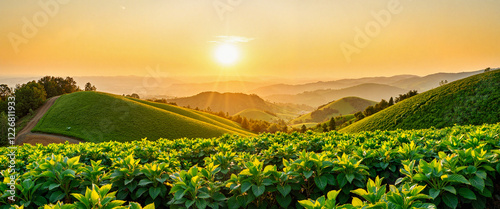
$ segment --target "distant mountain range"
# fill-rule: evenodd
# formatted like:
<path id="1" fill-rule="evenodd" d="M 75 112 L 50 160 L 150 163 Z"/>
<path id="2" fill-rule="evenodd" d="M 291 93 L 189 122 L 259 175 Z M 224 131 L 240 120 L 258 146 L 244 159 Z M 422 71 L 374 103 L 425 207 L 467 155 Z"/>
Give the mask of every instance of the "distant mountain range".
<path id="1" fill-rule="evenodd" d="M 195 109 L 209 110 L 215 112 L 219 112 L 221 111 L 230 115 L 234 115 L 238 113 L 244 113 L 248 116 L 249 113 L 256 113 L 255 109 L 265 112 L 265 111 L 276 114 L 280 119 L 290 120 L 301 114 L 303 114 L 313 110 L 313 108 L 306 105 L 302 105 L 279 103 L 274 103 L 266 101 L 257 95 L 253 94 L 251 95 L 240 93 L 230 93 L 208 92 L 203 92 L 193 96 L 171 99 L 167 99 L 167 102 L 174 102 L 179 106 L 188 107 Z M 245 110 L 248 111 L 241 112 Z"/>
<path id="2" fill-rule="evenodd" d="M 407 90 L 392 86 L 384 84 L 378 84 L 371 83 L 367 84 L 363 84 L 351 87 L 335 90 L 331 89 L 311 91 L 293 95 L 288 95 L 284 94 L 278 95 L 271 95 L 264 98 L 270 101 L 275 102 L 279 101 L 281 102 L 299 104 L 304 104 L 309 105 L 315 107 L 325 104 L 333 100 L 337 100 L 342 98 L 351 96 L 355 97 L 359 97 L 370 100 L 377 101 L 384 99 L 388 100 L 390 97 L 394 97 L 407 92 Z"/>
<path id="3" fill-rule="evenodd" d="M 363 98 L 377 101 L 388 96 L 396 96 L 398 95 L 387 94 L 371 97 L 363 97 L 362 94 L 344 95 L 335 95 L 331 98 L 302 97 L 312 92 L 319 93 L 318 90 L 325 90 L 325 91 L 346 89 L 364 84 L 376 84 L 392 86 L 406 91 L 415 90 L 422 92 L 438 87 L 440 82 L 445 80 L 450 82 L 471 76 L 483 72 L 483 70 L 478 71 L 455 73 L 437 73 L 425 76 L 407 75 L 399 75 L 388 77 L 368 77 L 353 79 L 340 79 L 340 80 L 299 83 L 305 81 L 297 80 L 295 82 L 282 80 L 280 81 L 289 83 L 279 83 L 280 80 L 274 80 L 244 77 L 238 78 L 219 79 L 216 77 L 211 77 L 204 79 L 190 80 L 187 78 L 168 77 L 160 75 L 130 76 L 77 76 L 73 78 L 82 89 L 86 83 L 90 82 L 97 87 L 98 91 L 108 92 L 121 95 L 135 93 L 139 94 L 142 98 L 163 98 L 167 99 L 175 97 L 186 97 L 209 91 L 225 93 L 225 92 L 236 93 L 255 94 L 274 102 L 293 102 L 297 104 L 305 104 L 313 106 L 317 106 L 333 100 L 348 96 L 360 96 Z M 13 88 L 16 84 L 25 83 L 32 80 L 39 80 L 42 76 L 38 77 L 18 77 L 0 78 L 0 84 L 6 83 Z M 285 97 L 285 101 L 280 100 Z"/>
<path id="4" fill-rule="evenodd" d="M 258 95 L 264 97 L 272 95 L 292 94 L 297 94 L 309 91 L 313 91 L 323 89 L 339 89 L 346 88 L 366 83 L 385 84 L 389 85 L 396 82 L 401 80 L 405 80 L 414 78 L 418 78 L 418 76 L 412 75 L 396 75 L 398 76 L 386 77 L 370 77 L 355 79 L 344 79 L 332 81 L 322 81 L 311 83 L 301 84 L 297 85 L 277 84 L 266 86 L 252 90 L 250 93 L 253 93 Z"/>
<path id="5" fill-rule="evenodd" d="M 357 97 L 347 97 L 334 101 L 324 105 L 310 113 L 302 115 L 294 120 L 290 121 L 291 124 L 310 123 L 319 123 L 324 122 L 328 120 L 332 117 L 336 117 L 336 116 L 353 114 L 357 112 L 365 110 L 369 106 L 376 104 L 376 102 Z"/>

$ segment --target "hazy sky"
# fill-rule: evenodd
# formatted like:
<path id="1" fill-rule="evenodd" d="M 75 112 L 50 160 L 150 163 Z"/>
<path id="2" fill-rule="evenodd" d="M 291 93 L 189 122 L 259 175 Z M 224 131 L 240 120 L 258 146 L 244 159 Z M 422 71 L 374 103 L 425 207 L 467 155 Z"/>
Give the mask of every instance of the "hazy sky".
<path id="1" fill-rule="evenodd" d="M 115 0 L 66 0 L 62 1 L 50 0 L 1 0 L 0 5 L 0 76 L 36 76 L 41 75 L 70 76 L 99 75 L 146 75 L 148 66 L 159 69 L 166 76 L 212 75 L 269 76 L 292 78 L 337 78 L 405 74 L 423 75 L 438 72 L 460 72 L 500 66 L 500 0 L 331 0 L 151 0 L 147 1 Z M 219 36 L 234 36 L 240 39 L 234 43 L 240 52 L 240 59 L 234 66 L 224 66 L 216 62 L 214 52 L 216 47 L 228 39 Z"/>

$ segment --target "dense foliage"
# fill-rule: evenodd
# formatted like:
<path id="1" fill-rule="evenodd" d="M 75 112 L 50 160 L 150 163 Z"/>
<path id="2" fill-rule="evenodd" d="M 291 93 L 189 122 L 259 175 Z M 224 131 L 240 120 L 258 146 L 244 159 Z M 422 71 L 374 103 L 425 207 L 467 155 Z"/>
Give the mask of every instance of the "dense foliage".
<path id="1" fill-rule="evenodd" d="M 116 142 L 71 144 L 27 145 L 18 146 L 15 163 L 17 172 L 23 174 L 16 179 L 16 204 L 23 204 L 25 208 L 34 208 L 51 203 L 60 205 L 47 208 L 138 208 L 142 205 L 153 204 L 159 208 L 350 208 L 492 208 L 500 187 L 498 177 L 500 170 L 500 124 L 478 126 L 458 126 L 441 129 L 383 131 L 346 134 L 337 132 L 317 133 L 312 132 L 264 134 L 254 137 L 243 137 L 231 135 L 208 139 L 146 140 L 123 143 Z M 8 208 L 7 183 L 12 181 L 4 170 L 2 174 L 0 208 Z M 0 170 L 6 169 L 9 162 L 7 148 L 0 148 Z"/>
<path id="2" fill-rule="evenodd" d="M 440 128 L 453 126 L 454 124 L 463 125 L 469 124 L 476 125 L 487 123 L 495 123 L 500 122 L 500 70 L 494 70 L 469 77 L 461 80 L 455 81 L 404 100 L 375 114 L 365 118 L 345 128 L 341 131 L 350 133 L 364 131 L 406 129 L 421 129 L 433 127 Z"/>

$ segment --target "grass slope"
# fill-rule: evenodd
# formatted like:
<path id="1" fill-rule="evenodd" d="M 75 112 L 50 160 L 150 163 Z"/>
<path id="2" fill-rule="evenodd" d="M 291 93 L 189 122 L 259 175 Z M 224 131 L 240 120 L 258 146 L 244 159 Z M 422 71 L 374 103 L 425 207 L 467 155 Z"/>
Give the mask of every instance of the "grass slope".
<path id="1" fill-rule="evenodd" d="M 115 141 L 131 141 L 147 137 L 148 139 L 155 140 L 161 138 L 167 138 L 172 139 L 185 137 L 192 138 L 200 137 L 207 138 L 220 136 L 225 133 L 244 135 L 252 135 L 250 133 L 230 121 L 211 115 L 179 107 L 163 104 L 148 102 L 105 93 L 89 92 L 79 92 L 61 96 L 40 121 L 32 131 L 58 134 L 76 137 L 90 142 Z"/>
<path id="2" fill-rule="evenodd" d="M 241 111 L 235 114 L 235 116 L 239 115 L 248 119 L 259 120 L 261 120 L 269 122 L 278 121 L 279 119 L 279 117 L 274 116 L 262 110 L 254 108 L 250 108 Z"/>
<path id="3" fill-rule="evenodd" d="M 320 117 L 313 118 L 312 115 L 314 113 L 309 113 L 301 116 L 295 119 L 290 122 L 291 124 L 308 123 L 314 122 L 316 123 L 320 123 L 330 119 L 330 118 L 342 115 L 346 115 L 355 113 L 359 111 L 363 111 L 367 107 L 376 104 L 376 102 L 364 99 L 357 97 L 345 97 L 341 99 L 331 102 L 320 108 L 318 110 L 322 111 L 327 109 L 336 110 L 335 113 L 332 113 L 324 115 L 319 115 Z"/>
<path id="4" fill-rule="evenodd" d="M 171 99 L 167 100 L 170 102 L 175 102 L 177 105 L 182 106 L 194 108 L 206 109 L 209 108 L 213 111 L 217 112 L 221 111 L 225 113 L 229 113 L 229 115 L 233 115 L 245 109 L 252 108 L 256 108 L 269 111 L 273 111 L 272 106 L 257 95 L 249 95 L 241 93 L 230 93 L 208 92 L 203 92 L 193 96 L 181 98 Z"/>
<path id="5" fill-rule="evenodd" d="M 486 123 L 495 123 L 500 121 L 500 70 L 493 71 L 480 74 L 456 81 L 414 96 L 386 109 L 353 124 L 340 131 L 349 133 L 363 131 L 405 129 L 421 129 L 433 127 L 439 128 L 453 126 L 454 124 L 463 125 L 476 125 Z"/>

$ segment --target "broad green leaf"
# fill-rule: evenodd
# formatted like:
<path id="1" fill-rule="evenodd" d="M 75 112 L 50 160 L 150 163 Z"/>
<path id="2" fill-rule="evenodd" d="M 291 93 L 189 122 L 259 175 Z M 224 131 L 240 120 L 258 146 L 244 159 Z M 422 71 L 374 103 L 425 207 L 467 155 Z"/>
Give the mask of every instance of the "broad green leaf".
<path id="1" fill-rule="evenodd" d="M 352 183 L 352 181 L 355 177 L 355 175 L 350 173 L 348 174 L 346 174 L 346 179 L 350 182 L 348 183 Z"/>
<path id="2" fill-rule="evenodd" d="M 292 199 L 291 196 L 287 195 L 288 196 L 282 196 L 278 195 L 277 194 L 276 199 L 280 206 L 282 206 L 284 208 L 288 208 L 288 207 L 291 203 Z"/>
<path id="3" fill-rule="evenodd" d="M 251 188 L 252 184 L 249 182 L 243 182 L 241 185 L 241 192 L 243 193 L 247 191 Z"/>
<path id="4" fill-rule="evenodd" d="M 259 197 L 261 195 L 265 192 L 265 186 L 261 185 L 262 186 L 252 185 L 252 191 L 255 196 L 255 197 Z"/>
<path id="5" fill-rule="evenodd" d="M 200 209 L 205 209 L 207 205 L 207 203 L 205 199 L 196 199 L 196 206 Z"/>
<path id="6" fill-rule="evenodd" d="M 318 177 L 314 178 L 315 183 L 318 187 L 319 189 L 323 191 L 326 187 L 328 182 L 326 177 L 324 176 L 320 176 L 322 177 Z"/>
<path id="7" fill-rule="evenodd" d="M 483 179 L 482 179 L 476 175 L 469 179 L 470 180 L 470 184 L 474 187 L 478 189 L 478 190 L 482 192 L 483 191 L 485 187 L 485 183 Z"/>
<path id="8" fill-rule="evenodd" d="M 476 200 L 476 194 L 475 196 L 474 192 L 467 188 L 460 188 L 459 191 L 458 191 L 461 196 L 471 200 Z"/>
<path id="9" fill-rule="evenodd" d="M 151 197 L 153 200 L 158 196 L 161 191 L 162 190 L 158 187 L 152 187 L 150 188 L 149 189 L 149 193 Z"/>
<path id="10" fill-rule="evenodd" d="M 347 179 L 345 178 L 345 174 L 342 173 L 337 176 L 337 180 L 339 184 L 339 188 L 340 186 L 341 188 L 347 183 Z"/>
<path id="11" fill-rule="evenodd" d="M 456 194 L 456 189 L 452 186 L 447 186 L 443 187 L 443 190 L 445 190 L 451 193 Z"/>
<path id="12" fill-rule="evenodd" d="M 216 201 L 220 201 L 219 202 L 226 200 L 226 198 L 222 193 L 218 192 L 214 194 L 212 198 L 213 199 Z"/>
<path id="13" fill-rule="evenodd" d="M 306 179 L 308 179 L 313 175 L 314 171 L 304 171 L 303 173 Z"/>
<path id="14" fill-rule="evenodd" d="M 429 196 L 430 196 L 434 199 L 440 194 L 440 190 L 439 190 L 432 188 L 429 190 Z"/>
<path id="15" fill-rule="evenodd" d="M 151 183 L 154 183 L 148 179 L 141 179 L 138 184 L 139 186 L 143 186 L 147 185 Z"/>
<path id="16" fill-rule="evenodd" d="M 458 200 L 456 196 L 450 193 L 445 193 L 442 195 L 442 199 L 445 204 L 449 207 L 453 208 L 454 209 L 456 208 L 458 204 Z"/>
<path id="17" fill-rule="evenodd" d="M 449 175 L 443 175 L 441 178 L 447 181 L 452 182 L 456 182 L 470 185 L 470 183 L 464 176 L 457 174 L 453 174 Z"/>
<path id="18" fill-rule="evenodd" d="M 205 192 L 201 192 L 201 190 L 197 196 L 198 198 L 207 199 L 205 198 L 210 198 L 210 194 L 209 194 Z"/>
<path id="19" fill-rule="evenodd" d="M 186 200 L 185 204 L 186 208 L 190 208 L 195 202 L 195 200 Z"/>
<path id="20" fill-rule="evenodd" d="M 280 185 L 277 186 L 277 190 L 280 192 L 283 197 L 287 196 L 290 192 L 291 190 L 291 186 L 287 184 L 287 185 L 282 186 Z"/>
<path id="21" fill-rule="evenodd" d="M 179 190 L 174 194 L 174 198 L 177 200 L 179 200 L 185 195 L 186 191 L 184 190 Z"/>
<path id="22" fill-rule="evenodd" d="M 60 185 L 61 184 L 54 183 L 49 185 L 49 190 L 53 190 L 55 188 L 59 187 Z"/>

